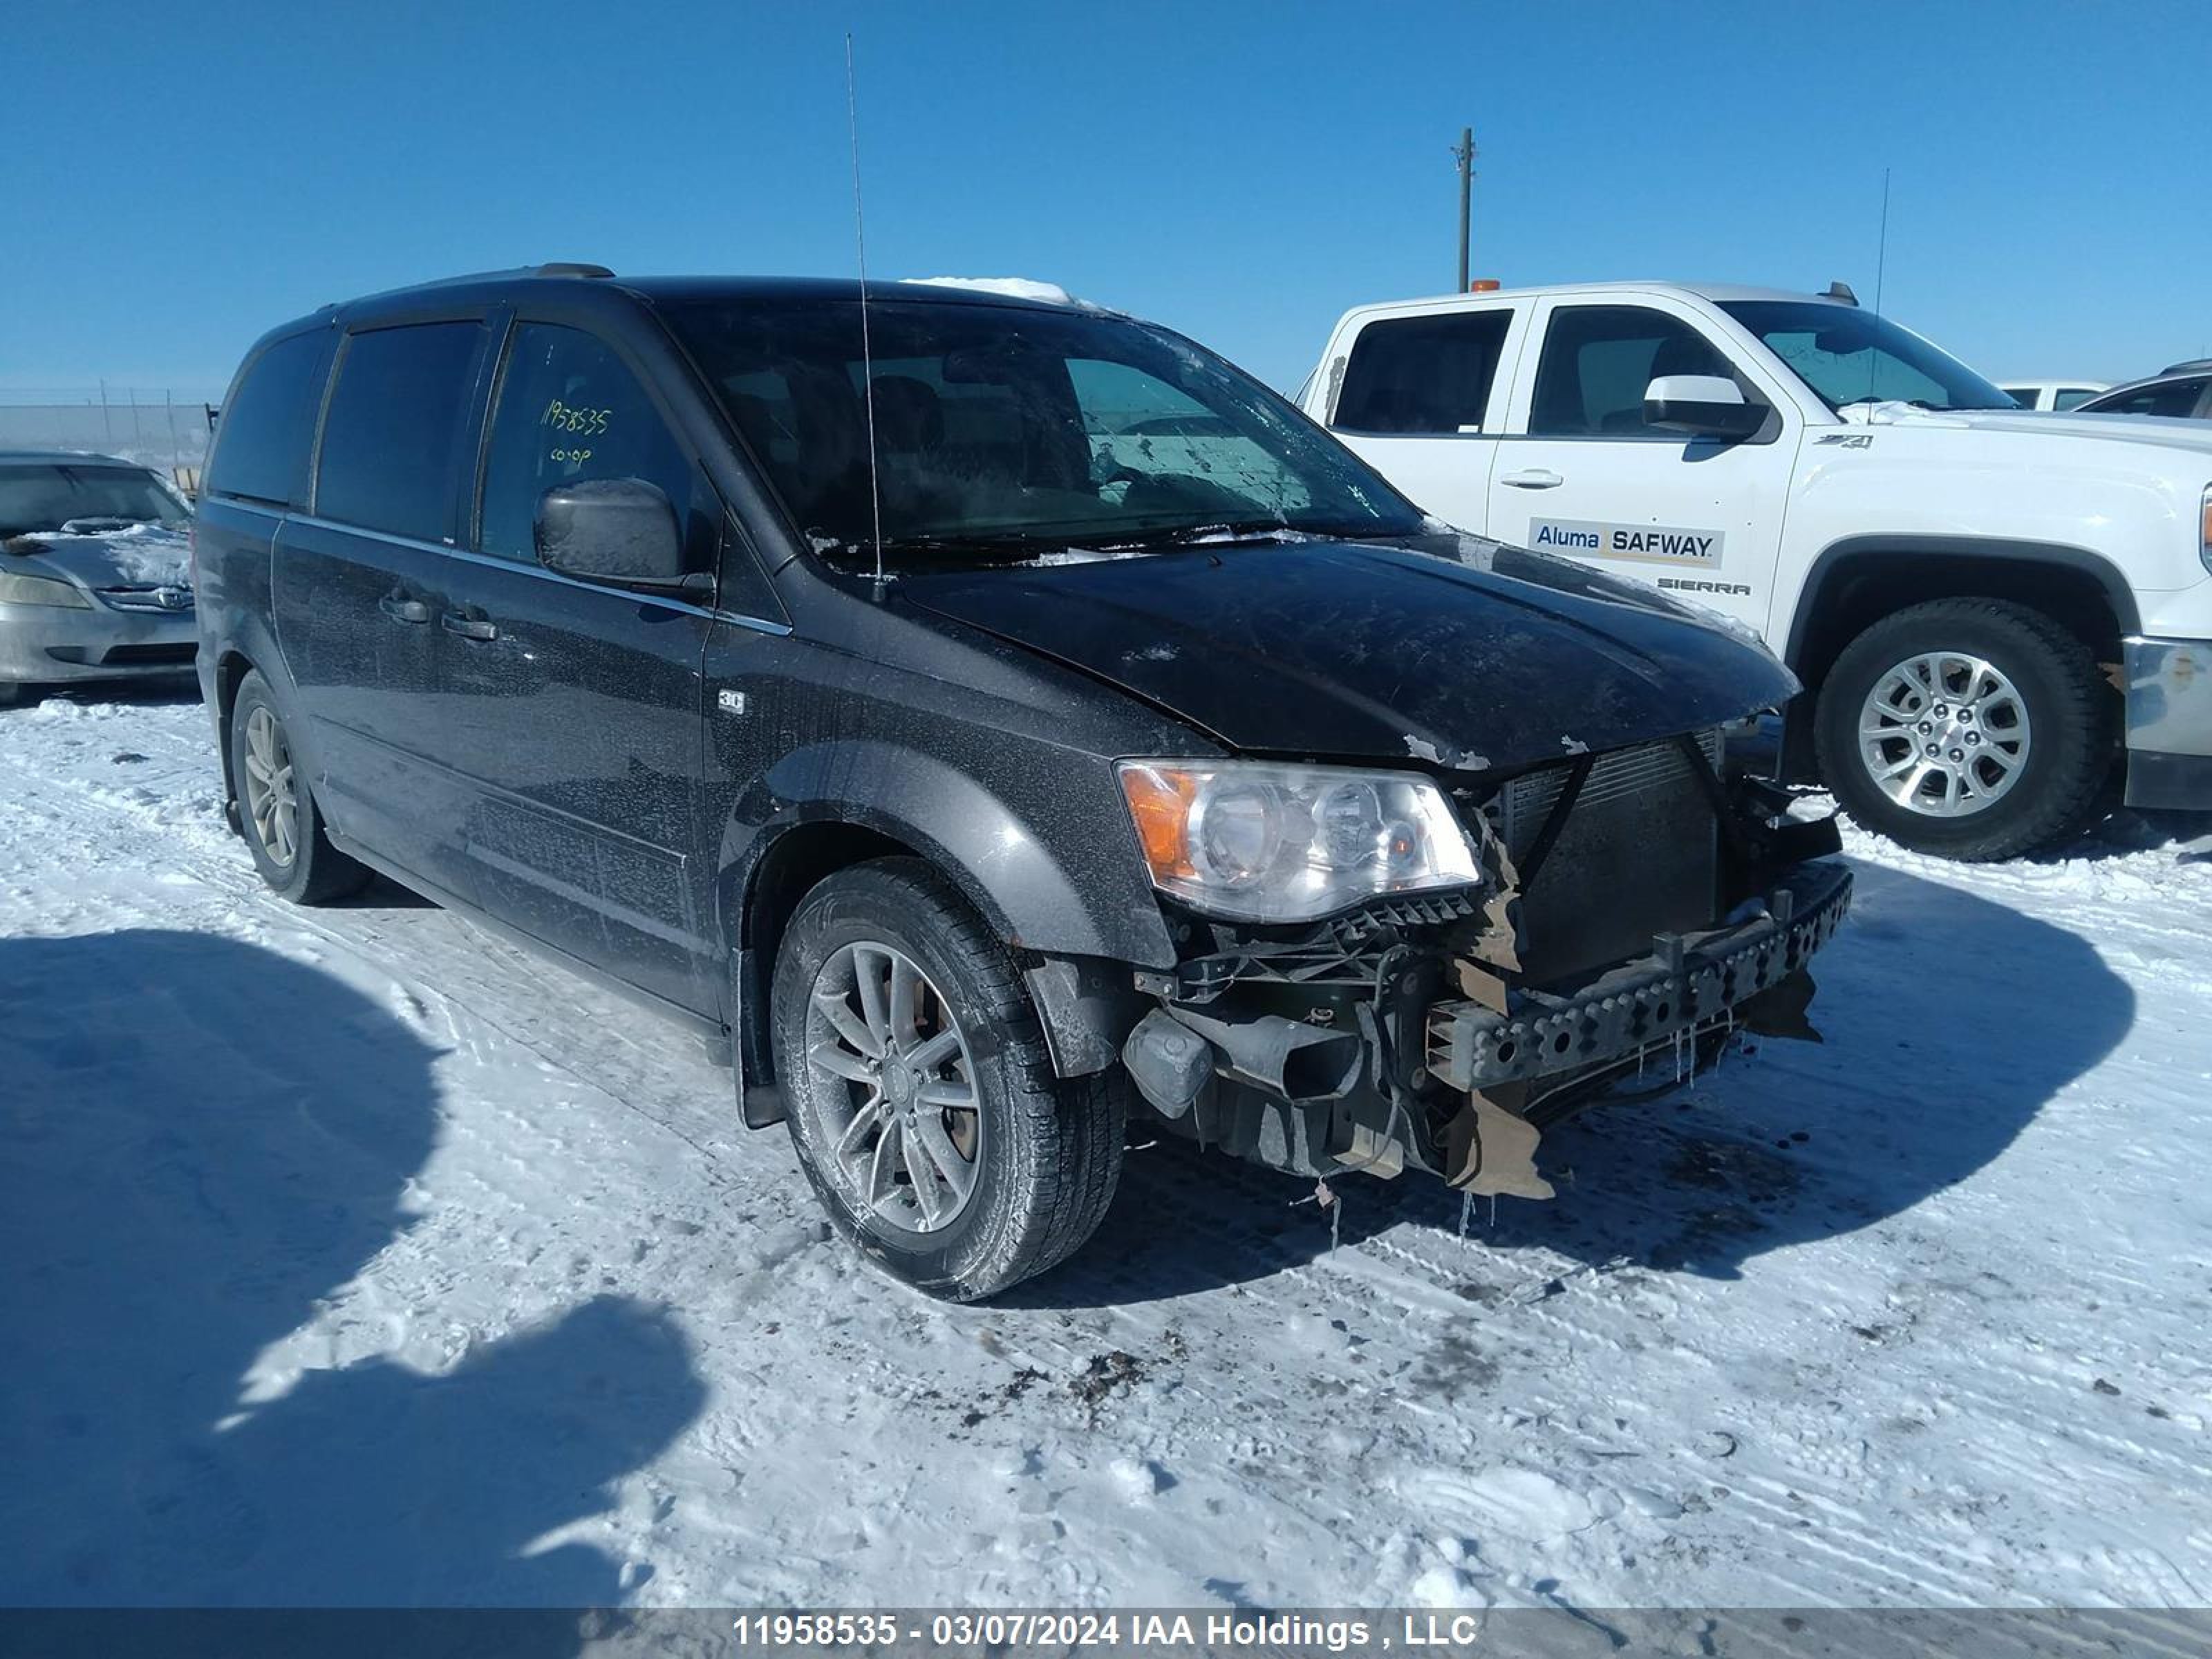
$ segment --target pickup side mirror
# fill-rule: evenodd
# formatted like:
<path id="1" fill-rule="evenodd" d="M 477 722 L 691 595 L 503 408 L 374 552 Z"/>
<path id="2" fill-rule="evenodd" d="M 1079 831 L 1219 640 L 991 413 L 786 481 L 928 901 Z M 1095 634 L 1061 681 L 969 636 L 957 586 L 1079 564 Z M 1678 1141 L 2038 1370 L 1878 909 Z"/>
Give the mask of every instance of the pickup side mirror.
<path id="1" fill-rule="evenodd" d="M 1747 403 L 1735 380 L 1721 375 L 1664 375 L 1651 380 L 1644 394 L 1644 417 L 1646 426 L 1725 441 L 1741 441 L 1753 437 L 1765 423 L 1769 411 L 1764 406 Z"/>
<path id="2" fill-rule="evenodd" d="M 665 493 L 642 479 L 628 477 L 570 482 L 549 489 L 539 498 L 533 526 L 537 558 L 549 569 L 581 578 L 621 583 L 679 585 L 685 575 L 683 541 L 676 514 Z"/>

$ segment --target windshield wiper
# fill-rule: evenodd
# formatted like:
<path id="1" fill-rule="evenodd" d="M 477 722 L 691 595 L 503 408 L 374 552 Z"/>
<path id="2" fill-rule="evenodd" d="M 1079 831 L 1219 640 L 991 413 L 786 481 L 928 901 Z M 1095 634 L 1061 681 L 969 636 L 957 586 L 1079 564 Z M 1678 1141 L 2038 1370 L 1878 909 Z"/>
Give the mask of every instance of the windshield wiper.
<path id="1" fill-rule="evenodd" d="M 1275 535 L 1311 533 L 1279 520 L 1214 522 L 1200 525 L 1165 526 L 1149 531 L 1116 534 L 1081 544 L 1102 550 L 1139 550 L 1160 547 L 1176 547 L 1205 544 L 1225 544 Z"/>

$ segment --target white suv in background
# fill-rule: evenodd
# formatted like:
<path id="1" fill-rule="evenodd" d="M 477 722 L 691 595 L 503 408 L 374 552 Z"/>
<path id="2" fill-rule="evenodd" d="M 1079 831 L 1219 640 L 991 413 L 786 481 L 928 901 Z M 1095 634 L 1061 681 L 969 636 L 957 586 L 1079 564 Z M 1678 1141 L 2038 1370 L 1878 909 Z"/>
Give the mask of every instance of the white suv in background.
<path id="1" fill-rule="evenodd" d="M 1791 706 L 1783 760 L 1791 776 L 1824 779 L 1854 816 L 1907 845 L 1962 860 L 2007 858 L 2075 834 L 2118 792 L 2142 807 L 2212 807 L 2212 428 L 2118 417 L 2022 412 L 2003 392 L 1918 336 L 1860 308 L 1840 284 L 1826 295 L 1655 282 L 1508 290 L 1359 307 L 1341 318 L 1302 398 L 1308 411 L 1432 513 L 1463 529 L 1648 578 L 1757 629 L 1810 690 Z"/>
<path id="2" fill-rule="evenodd" d="M 2021 408 L 2029 410 L 2064 412 L 2074 409 L 2108 388 L 2108 382 L 2076 379 L 2073 380 L 2010 380 L 2000 383 L 2000 388 Z"/>

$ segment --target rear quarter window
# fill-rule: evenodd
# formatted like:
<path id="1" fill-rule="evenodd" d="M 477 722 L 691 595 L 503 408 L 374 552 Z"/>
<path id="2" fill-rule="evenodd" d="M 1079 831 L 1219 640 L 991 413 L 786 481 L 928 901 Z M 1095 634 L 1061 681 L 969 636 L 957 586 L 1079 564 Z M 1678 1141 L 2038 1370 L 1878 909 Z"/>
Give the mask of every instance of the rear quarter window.
<path id="1" fill-rule="evenodd" d="M 308 455 L 323 386 L 321 369 L 326 333 L 318 331 L 276 341 L 253 359 L 219 416 L 214 450 L 204 484 L 205 493 L 276 505 L 295 504 L 303 495 Z"/>

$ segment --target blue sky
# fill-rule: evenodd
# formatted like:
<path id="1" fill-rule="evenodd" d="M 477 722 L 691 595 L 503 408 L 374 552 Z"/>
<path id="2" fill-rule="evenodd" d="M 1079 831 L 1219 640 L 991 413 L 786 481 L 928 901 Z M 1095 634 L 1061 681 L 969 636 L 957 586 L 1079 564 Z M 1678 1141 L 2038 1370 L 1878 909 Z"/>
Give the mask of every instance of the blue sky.
<path id="1" fill-rule="evenodd" d="M 2212 139 L 2204 123 L 2212 4 L 2183 3 L 1493 5 L 1422 3 L 994 4 L 600 3 L 50 3 L 13 9 L 6 28 L 9 141 L 0 148 L 0 395 L 97 379 L 211 396 L 261 328 L 328 301 L 433 276 L 553 258 L 592 258 L 627 271 L 849 272 L 854 260 L 842 37 L 856 33 L 872 274 L 1031 275 L 1184 329 L 1279 386 L 1295 386 L 1346 305 L 1450 287 L 1456 201 L 1449 148 L 1463 122 L 1477 129 L 1474 271 L 1512 283 L 1674 275 L 1817 289 L 1840 276 L 1872 301 L 1883 169 L 1893 170 L 1884 309 L 1993 374 L 2127 375 L 2212 349 Z"/>

